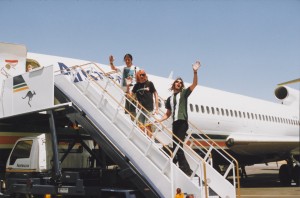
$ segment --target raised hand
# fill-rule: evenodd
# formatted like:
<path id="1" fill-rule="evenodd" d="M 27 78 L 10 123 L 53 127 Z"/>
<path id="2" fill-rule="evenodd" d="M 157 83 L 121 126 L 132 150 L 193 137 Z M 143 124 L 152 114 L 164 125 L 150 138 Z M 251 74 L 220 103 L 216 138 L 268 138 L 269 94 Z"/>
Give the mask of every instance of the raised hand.
<path id="1" fill-rule="evenodd" d="M 192 63 L 193 70 L 196 71 L 198 70 L 201 65 L 200 61 L 196 61 L 193 65 Z"/>
<path id="2" fill-rule="evenodd" d="M 109 62 L 112 63 L 114 62 L 114 58 L 113 55 L 110 55 L 109 58 Z"/>

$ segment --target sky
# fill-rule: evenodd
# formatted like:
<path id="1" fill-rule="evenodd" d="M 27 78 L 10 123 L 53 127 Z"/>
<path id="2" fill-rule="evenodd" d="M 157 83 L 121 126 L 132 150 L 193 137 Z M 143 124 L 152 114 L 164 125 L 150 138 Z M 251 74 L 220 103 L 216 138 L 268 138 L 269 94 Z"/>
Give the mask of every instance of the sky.
<path id="1" fill-rule="evenodd" d="M 147 73 L 164 77 L 168 77 L 172 70 L 174 77 L 181 76 L 187 83 L 192 81 L 192 63 L 199 59 L 202 65 L 198 73 L 199 85 L 227 91 L 276 102 L 274 91 L 278 83 L 300 78 L 300 0 L 136 0 L 4 0 L 0 0 L 0 42 L 22 44 L 26 45 L 29 52 L 81 59 L 109 65 L 108 55 L 115 55 L 115 65 L 124 65 L 123 58 L 126 53 L 133 54 L 133 64 L 145 69 Z M 290 86 L 296 89 L 300 89 L 299 83 Z"/>

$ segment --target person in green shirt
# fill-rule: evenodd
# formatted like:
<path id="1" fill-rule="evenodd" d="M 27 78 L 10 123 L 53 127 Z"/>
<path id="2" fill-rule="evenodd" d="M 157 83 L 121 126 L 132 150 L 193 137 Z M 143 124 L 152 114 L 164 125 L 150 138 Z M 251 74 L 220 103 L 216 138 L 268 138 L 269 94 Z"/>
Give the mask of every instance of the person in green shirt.
<path id="1" fill-rule="evenodd" d="M 193 72 L 194 74 L 193 79 L 193 83 L 186 89 L 185 89 L 183 80 L 181 78 L 177 78 L 172 84 L 170 89 L 173 93 L 167 100 L 165 106 L 167 110 L 163 117 L 161 118 L 160 122 L 161 122 L 167 119 L 171 116 L 173 117 L 172 130 L 174 135 L 173 138 L 173 152 L 178 144 L 182 147 L 188 128 L 188 115 L 187 111 L 188 103 L 188 98 L 198 83 L 198 79 L 197 72 L 200 66 L 200 62 L 196 61 L 193 65 Z M 193 173 L 185 157 L 184 153 L 182 149 L 179 149 L 174 157 L 173 162 L 179 164 L 179 168 L 189 176 Z"/>

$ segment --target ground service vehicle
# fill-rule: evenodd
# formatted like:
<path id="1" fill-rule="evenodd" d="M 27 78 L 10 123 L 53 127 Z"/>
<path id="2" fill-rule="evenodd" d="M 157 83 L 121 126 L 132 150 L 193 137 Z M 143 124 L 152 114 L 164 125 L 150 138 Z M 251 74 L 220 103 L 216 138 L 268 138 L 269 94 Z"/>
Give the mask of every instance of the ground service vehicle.
<path id="1" fill-rule="evenodd" d="M 57 141 L 53 140 L 50 133 L 46 133 L 31 137 L 25 137 L 18 140 L 15 145 L 9 156 L 6 167 L 6 179 L 5 181 L 6 189 L 1 192 L 7 196 L 18 197 L 43 197 L 48 194 L 48 197 L 55 197 L 58 195 L 61 197 L 72 197 L 76 196 L 89 197 L 119 197 L 134 198 L 139 197 L 139 192 L 130 187 L 130 184 L 121 179 L 118 175 L 118 170 L 117 166 L 109 164 L 101 150 L 95 145 L 93 140 L 86 136 L 58 136 Z"/>

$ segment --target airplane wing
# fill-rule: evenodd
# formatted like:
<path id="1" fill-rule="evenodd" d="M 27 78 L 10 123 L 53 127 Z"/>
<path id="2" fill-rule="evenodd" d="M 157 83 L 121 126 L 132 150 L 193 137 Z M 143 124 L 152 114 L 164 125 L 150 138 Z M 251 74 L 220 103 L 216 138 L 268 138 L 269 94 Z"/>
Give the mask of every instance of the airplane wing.
<path id="1" fill-rule="evenodd" d="M 247 155 L 260 155 L 276 154 L 281 155 L 289 153 L 289 154 L 300 155 L 299 149 L 300 143 L 299 137 L 295 136 L 284 136 L 282 135 L 278 136 L 251 134 L 232 134 L 227 137 L 226 142 L 227 147 L 234 152 L 238 154 Z"/>

